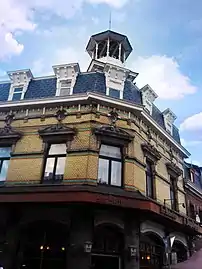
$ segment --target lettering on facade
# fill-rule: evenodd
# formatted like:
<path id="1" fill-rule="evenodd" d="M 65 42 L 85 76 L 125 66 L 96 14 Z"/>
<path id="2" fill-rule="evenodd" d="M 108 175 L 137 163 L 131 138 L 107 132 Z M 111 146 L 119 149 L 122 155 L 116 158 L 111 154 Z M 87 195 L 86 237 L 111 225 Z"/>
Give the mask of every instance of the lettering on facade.
<path id="1" fill-rule="evenodd" d="M 176 219 L 176 217 L 175 213 L 172 212 L 172 210 L 164 206 L 161 206 L 160 211 L 161 214 L 171 219 Z"/>
<path id="2" fill-rule="evenodd" d="M 123 204 L 121 199 L 115 197 L 111 195 L 109 195 L 105 197 L 97 197 L 96 200 L 97 203 L 101 203 L 114 205 L 121 206 Z"/>

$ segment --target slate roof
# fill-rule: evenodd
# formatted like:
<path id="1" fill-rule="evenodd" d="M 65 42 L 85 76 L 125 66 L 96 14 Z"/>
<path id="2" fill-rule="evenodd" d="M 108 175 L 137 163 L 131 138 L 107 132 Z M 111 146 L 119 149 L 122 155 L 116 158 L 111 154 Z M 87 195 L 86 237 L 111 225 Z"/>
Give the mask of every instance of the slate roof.
<path id="1" fill-rule="evenodd" d="M 94 92 L 105 95 L 106 91 L 106 81 L 104 73 L 97 71 L 98 72 L 79 73 L 77 77 L 75 85 L 73 90 L 73 94 L 76 94 L 90 92 Z M 42 78 L 35 78 L 30 81 L 27 91 L 25 95 L 24 99 L 34 99 L 54 97 L 56 92 L 56 77 L 46 77 Z M 123 99 L 130 102 L 137 104 L 142 104 L 142 100 L 141 93 L 138 87 L 130 81 L 126 79 L 124 87 Z M 0 101 L 7 101 L 9 96 L 10 82 L 0 83 Z M 162 112 L 153 104 L 152 116 L 155 121 L 163 128 L 165 129 L 164 123 L 163 116 Z M 180 144 L 180 139 L 179 132 L 176 126 L 173 126 L 173 138 Z"/>
<path id="2" fill-rule="evenodd" d="M 195 182 L 194 183 L 198 188 L 202 189 L 202 167 L 200 167 L 196 165 L 185 162 L 185 178 L 190 179 L 190 172 L 189 174 L 190 169 L 192 169 L 196 171 L 200 176 L 200 178 L 195 178 Z"/>

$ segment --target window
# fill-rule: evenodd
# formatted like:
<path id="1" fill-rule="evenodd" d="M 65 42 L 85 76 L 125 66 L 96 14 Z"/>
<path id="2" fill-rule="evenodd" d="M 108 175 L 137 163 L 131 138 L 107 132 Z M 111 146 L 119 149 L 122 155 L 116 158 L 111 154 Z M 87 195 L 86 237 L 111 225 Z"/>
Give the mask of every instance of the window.
<path id="1" fill-rule="evenodd" d="M 63 179 L 64 172 L 66 159 L 66 144 L 51 144 L 50 146 L 49 144 L 47 155 L 45 159 L 45 167 L 43 181 L 46 183 L 57 183 L 62 181 Z"/>
<path id="2" fill-rule="evenodd" d="M 148 161 L 146 163 L 146 195 L 151 198 L 154 198 L 154 179 L 153 174 L 152 163 Z"/>
<path id="3" fill-rule="evenodd" d="M 0 182 L 4 182 L 6 179 L 8 167 L 10 159 L 10 155 L 11 149 L 10 147 L 1 147 L 0 150 Z"/>
<path id="4" fill-rule="evenodd" d="M 177 211 L 177 203 L 176 194 L 175 183 L 176 179 L 172 177 L 170 177 L 170 192 L 171 208 L 176 211 Z"/>
<path id="5" fill-rule="evenodd" d="M 118 147 L 111 146 L 103 144 L 102 143 L 100 150 L 99 162 L 98 177 L 98 181 L 99 183 L 111 185 L 116 186 L 121 186 L 122 184 L 122 158 L 121 149 Z"/>
<path id="6" fill-rule="evenodd" d="M 189 216 L 193 219 L 197 218 L 196 217 L 196 214 L 194 205 L 191 203 L 189 205 Z"/>
<path id="7" fill-rule="evenodd" d="M 200 173 L 197 171 L 192 169 L 191 171 L 190 169 L 191 181 L 193 183 L 200 184 L 201 180 Z"/>
<path id="8" fill-rule="evenodd" d="M 109 96 L 113 98 L 120 98 L 120 91 L 112 88 L 109 88 Z"/>
<path id="9" fill-rule="evenodd" d="M 18 87 L 20 88 L 14 88 L 13 94 L 12 101 L 17 101 L 21 100 L 22 93 L 23 91 L 23 87 Z"/>
<path id="10" fill-rule="evenodd" d="M 71 91 L 71 80 L 63 80 L 65 81 L 61 81 L 60 84 L 60 96 L 65 96 L 70 95 Z"/>

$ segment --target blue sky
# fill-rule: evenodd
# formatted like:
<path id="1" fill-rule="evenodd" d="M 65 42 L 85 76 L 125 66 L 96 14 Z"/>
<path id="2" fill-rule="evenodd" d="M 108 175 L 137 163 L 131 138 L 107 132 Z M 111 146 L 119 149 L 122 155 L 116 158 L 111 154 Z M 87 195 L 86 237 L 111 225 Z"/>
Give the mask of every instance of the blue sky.
<path id="1" fill-rule="evenodd" d="M 62 63 L 79 62 L 83 72 L 91 60 L 84 49 L 91 34 L 108 29 L 110 10 L 112 14 L 112 30 L 126 34 L 129 38 L 134 49 L 128 60 L 127 67 L 140 73 L 137 79 L 137 85 L 141 87 L 148 83 L 156 92 L 159 96 L 156 103 L 162 111 L 168 107 L 177 115 L 176 125 L 180 128 L 182 142 L 192 155 L 192 162 L 202 165 L 202 158 L 200 152 L 202 148 L 202 107 L 201 103 L 202 97 L 202 20 L 202 4 L 201 0 L 195 0 L 193 5 L 190 0 L 58 0 L 8 0 L 0 2 L 0 80 L 8 79 L 4 72 L 25 68 L 30 68 L 35 76 L 53 74 L 52 65 Z"/>

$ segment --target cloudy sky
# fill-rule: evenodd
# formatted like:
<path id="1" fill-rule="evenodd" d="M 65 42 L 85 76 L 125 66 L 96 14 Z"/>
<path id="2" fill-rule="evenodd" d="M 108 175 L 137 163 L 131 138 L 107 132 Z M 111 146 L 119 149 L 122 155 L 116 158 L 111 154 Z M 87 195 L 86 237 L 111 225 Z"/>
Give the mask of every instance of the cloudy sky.
<path id="1" fill-rule="evenodd" d="M 156 92 L 159 96 L 156 103 L 162 111 L 169 106 L 177 116 L 176 124 L 180 129 L 182 144 L 192 153 L 191 162 L 202 165 L 202 157 L 200 153 L 202 149 L 202 33 L 202 1 L 198 0 L 193 1 L 187 0 L 56 0 L 0 0 L 0 80 L 8 79 L 5 72 L 25 68 L 30 68 L 35 76 L 39 76 L 53 73 L 51 66 L 60 63 L 78 62 L 84 72 L 90 60 L 84 49 L 91 34 L 108 29 L 110 10 L 112 14 L 112 30 L 126 34 L 129 38 L 134 49 L 128 60 L 127 66 L 135 71 L 140 73 L 137 79 L 137 85 L 141 87 L 148 83 Z"/>

